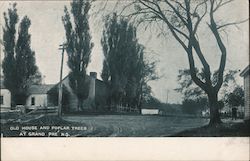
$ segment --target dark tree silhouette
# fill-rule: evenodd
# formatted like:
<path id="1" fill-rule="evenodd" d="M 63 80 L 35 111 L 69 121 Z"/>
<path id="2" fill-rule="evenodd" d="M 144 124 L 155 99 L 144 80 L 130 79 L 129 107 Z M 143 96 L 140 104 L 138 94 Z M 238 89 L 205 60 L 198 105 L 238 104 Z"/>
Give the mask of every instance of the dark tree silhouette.
<path id="1" fill-rule="evenodd" d="M 4 53 L 4 57 L 2 65 L 4 77 L 4 84 L 6 87 L 6 88 L 10 90 L 12 94 L 12 100 L 14 104 L 14 98 L 16 91 L 17 88 L 16 83 L 16 72 L 15 49 L 16 41 L 15 43 L 16 35 L 16 26 L 18 22 L 19 18 L 17 13 L 16 4 L 17 3 L 13 4 L 12 8 L 9 8 L 7 14 L 5 11 L 4 13 L 5 27 L 3 27 L 3 39 Z"/>
<path id="2" fill-rule="evenodd" d="M 233 90 L 234 91 L 226 95 L 226 101 L 231 107 L 240 106 L 244 106 L 244 91 L 242 87 L 238 86 Z"/>
<path id="3" fill-rule="evenodd" d="M 22 19 L 19 26 L 17 42 L 16 39 L 16 26 L 18 22 L 18 16 L 16 6 L 16 4 L 13 4 L 12 8 L 8 9 L 8 13 L 4 13 L 5 26 L 3 27 L 4 35 L 3 33 L 4 50 L 5 56 L 3 62 L 4 83 L 7 88 L 11 91 L 12 95 L 12 99 L 13 105 L 18 104 L 24 104 L 27 96 L 27 90 L 31 84 L 34 84 L 34 81 L 41 82 L 38 78 L 41 79 L 41 77 L 36 76 L 41 75 L 36 64 L 35 56 L 35 52 L 31 49 L 30 45 L 31 41 L 30 37 L 29 30 L 31 23 L 30 19 L 26 16 Z"/>
<path id="4" fill-rule="evenodd" d="M 187 55 L 189 61 L 190 73 L 192 80 L 207 94 L 209 102 L 210 110 L 210 125 L 215 125 L 221 123 L 218 105 L 218 93 L 220 89 L 223 82 L 223 75 L 226 63 L 227 51 L 222 39 L 220 32 L 224 27 L 244 22 L 247 20 L 243 21 L 221 24 L 216 19 L 215 13 L 217 13 L 219 9 L 233 1 L 231 0 L 199 0 L 195 1 L 189 0 L 179 0 L 181 1 L 169 0 L 158 1 L 156 0 L 133 0 L 125 7 L 123 11 L 130 7 L 130 12 L 128 16 L 136 19 L 139 23 L 154 24 L 158 25 L 160 30 L 164 32 L 166 31 L 165 28 L 168 28 L 170 32 L 177 42 L 182 46 L 184 50 Z M 216 41 L 215 42 L 218 46 L 221 54 L 220 61 L 218 69 L 217 78 L 218 78 L 214 86 L 211 79 L 212 76 L 209 63 L 207 61 L 204 56 L 204 52 L 201 47 L 201 44 L 198 38 L 198 31 L 201 26 L 201 23 L 205 22 L 203 20 L 206 15 L 208 19 L 207 25 L 209 26 L 210 32 L 214 37 Z M 197 76 L 195 58 L 194 60 L 194 55 L 198 56 L 198 60 L 201 64 L 204 69 L 204 82 Z M 131 13 L 131 6 L 135 8 L 133 13 Z"/>
<path id="5" fill-rule="evenodd" d="M 125 19 L 124 18 L 120 18 L 115 14 L 112 16 L 107 18 L 105 22 L 105 27 L 103 32 L 103 36 L 101 41 L 105 58 L 103 63 L 102 78 L 106 84 L 110 87 L 110 104 L 115 106 L 120 105 L 127 106 L 135 108 L 139 108 L 143 99 L 143 94 L 147 85 L 147 81 L 151 80 L 155 78 L 156 79 L 154 72 L 155 63 L 149 63 L 145 61 L 144 54 L 144 47 L 138 43 L 136 35 L 136 28 Z"/>
<path id="6" fill-rule="evenodd" d="M 32 82 L 30 82 L 30 78 L 31 78 L 36 74 L 38 74 L 38 68 L 35 64 L 36 60 L 35 59 L 35 52 L 31 50 L 30 45 L 30 36 L 31 36 L 28 32 L 29 26 L 30 28 L 31 23 L 28 17 L 26 15 L 22 20 L 20 24 L 19 30 L 18 34 L 19 36 L 17 40 L 15 51 L 16 51 L 16 71 L 17 87 L 19 87 L 18 91 L 19 95 L 27 97 L 26 96 L 26 90 Z"/>
<path id="7" fill-rule="evenodd" d="M 66 6 L 64 10 L 65 14 L 62 18 L 63 24 L 64 25 L 67 42 L 66 43 L 66 49 L 68 57 L 68 65 L 71 70 L 69 76 L 70 84 L 73 90 L 76 94 L 78 98 L 78 105 L 79 109 L 83 107 L 83 100 L 88 97 L 88 92 L 89 88 L 86 83 L 86 69 L 90 61 L 90 55 L 94 44 L 91 42 L 91 38 L 89 24 L 89 12 L 91 5 L 90 1 L 86 0 L 74 0 L 71 4 L 71 12 L 73 19 L 71 22 L 71 16 Z"/>

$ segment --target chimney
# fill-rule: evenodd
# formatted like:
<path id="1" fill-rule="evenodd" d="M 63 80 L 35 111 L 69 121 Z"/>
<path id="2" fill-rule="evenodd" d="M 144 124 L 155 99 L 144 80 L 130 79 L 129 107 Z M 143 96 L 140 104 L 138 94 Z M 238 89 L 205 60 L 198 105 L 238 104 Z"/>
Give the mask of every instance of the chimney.
<path id="1" fill-rule="evenodd" d="M 89 90 L 89 94 L 88 98 L 91 100 L 94 100 L 95 98 L 95 82 L 97 77 L 97 73 L 95 72 L 90 72 L 90 79 Z"/>
<path id="2" fill-rule="evenodd" d="M 95 72 L 90 72 L 90 76 L 96 79 L 97 77 L 97 73 Z"/>

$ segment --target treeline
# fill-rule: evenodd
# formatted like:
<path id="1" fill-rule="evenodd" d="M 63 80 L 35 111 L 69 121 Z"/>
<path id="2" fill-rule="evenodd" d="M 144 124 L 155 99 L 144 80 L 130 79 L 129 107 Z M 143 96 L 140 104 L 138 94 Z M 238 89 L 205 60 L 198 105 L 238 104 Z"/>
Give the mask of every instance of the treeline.
<path id="1" fill-rule="evenodd" d="M 118 16 L 114 13 L 106 17 L 105 20 L 101 41 L 102 48 L 104 55 L 103 68 L 101 74 L 103 81 L 106 85 L 108 90 L 106 102 L 103 102 L 103 106 L 108 105 L 109 107 L 124 106 L 136 109 L 140 108 L 143 101 L 149 98 L 151 94 L 151 88 L 147 85 L 148 81 L 157 79 L 155 72 L 155 62 L 146 59 L 146 50 L 144 46 L 138 42 L 136 27 L 125 18 Z M 24 104 L 27 96 L 27 90 L 31 84 L 41 84 L 41 75 L 35 61 L 35 53 L 30 46 L 31 41 L 29 31 L 31 23 L 30 19 L 26 15 L 21 21 L 18 32 L 18 37 L 16 41 L 16 28 L 19 19 L 16 7 L 16 2 L 6 13 L 4 12 L 5 25 L 3 28 L 4 33 L 3 38 L 5 56 L 3 62 L 4 84 L 11 92 L 13 96 L 13 105 L 18 104 Z M 91 8 L 91 2 L 87 0 L 73 0 L 69 8 L 65 6 L 62 21 L 65 31 L 66 42 L 63 44 L 66 49 L 68 58 L 67 64 L 70 70 L 69 75 L 69 83 L 73 91 L 76 95 L 78 99 L 78 109 L 83 109 L 84 101 L 88 98 L 89 88 L 86 76 L 87 67 L 90 61 L 91 54 L 94 44 L 92 40 L 89 24 L 89 12 Z"/>
<path id="2" fill-rule="evenodd" d="M 184 114 L 186 113 L 182 110 L 183 108 L 184 107 L 180 104 L 176 104 L 166 103 L 162 102 L 156 98 L 152 96 L 149 96 L 151 97 L 147 100 L 143 102 L 142 107 L 143 108 L 155 108 L 160 110 L 160 114 L 163 115 L 179 115 Z"/>
<path id="3" fill-rule="evenodd" d="M 31 36 L 29 30 L 31 23 L 30 19 L 26 16 L 23 17 L 19 24 L 19 18 L 16 7 L 16 3 L 14 3 L 11 8 L 8 9 L 8 11 L 3 13 L 5 25 L 3 27 L 3 34 L 4 58 L 2 64 L 3 71 L 4 77 L 4 84 L 6 88 L 10 90 L 12 97 L 12 106 L 15 106 L 17 104 L 24 104 L 27 96 L 27 91 L 30 85 L 35 84 L 40 84 L 42 80 L 42 77 L 36 64 L 35 53 L 31 48 Z M 18 25 L 18 30 L 16 29 Z"/>
<path id="4" fill-rule="evenodd" d="M 118 16 L 115 13 L 105 18 L 104 27 L 101 40 L 101 43 L 104 56 L 103 67 L 101 74 L 103 81 L 107 87 L 108 91 L 107 101 L 103 102 L 103 106 L 108 106 L 111 111 L 111 107 L 124 106 L 132 108 L 139 108 L 146 97 L 151 94 L 151 90 L 147 83 L 148 81 L 157 79 L 157 75 L 155 73 L 155 62 L 147 61 L 145 57 L 145 48 L 138 41 L 136 31 L 136 27 L 126 19 Z M 83 100 L 87 99 L 88 95 L 88 87 L 86 84 L 86 70 L 90 61 L 91 52 L 94 45 L 91 39 L 89 24 L 89 11 L 91 7 L 91 2 L 81 0 L 79 1 L 73 0 L 70 11 L 66 6 L 62 19 L 65 30 L 66 42 L 66 47 L 68 58 L 68 65 L 70 69 L 70 85 L 75 93 L 78 97 L 78 105 L 80 110 L 83 106 Z"/>
<path id="5" fill-rule="evenodd" d="M 184 113 L 191 114 L 201 114 L 202 111 L 205 111 L 209 109 L 209 102 L 207 97 L 205 93 L 201 88 L 194 84 L 191 78 L 189 69 L 182 69 L 184 70 L 179 70 L 179 74 L 178 75 L 177 80 L 179 84 L 179 87 L 175 89 L 177 92 L 181 93 L 183 97 L 182 106 L 182 110 Z M 236 75 L 239 74 L 239 70 L 226 70 L 224 74 L 224 80 L 219 94 L 221 95 L 220 100 L 217 101 L 217 107 L 221 110 L 227 106 L 231 108 L 233 107 L 242 106 L 244 105 L 244 92 L 242 86 L 238 85 L 236 82 Z M 196 73 L 198 77 L 202 80 L 204 80 L 204 76 L 203 70 L 199 71 L 200 70 L 196 69 Z M 218 77 L 218 71 L 215 71 L 213 74 L 212 84 L 215 85 L 217 81 Z"/>

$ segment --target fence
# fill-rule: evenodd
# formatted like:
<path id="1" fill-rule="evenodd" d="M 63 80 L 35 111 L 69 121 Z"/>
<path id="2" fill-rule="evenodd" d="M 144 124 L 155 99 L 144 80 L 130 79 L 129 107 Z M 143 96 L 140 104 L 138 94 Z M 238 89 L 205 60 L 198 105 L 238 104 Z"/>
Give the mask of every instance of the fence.
<path id="1" fill-rule="evenodd" d="M 140 110 L 137 108 L 135 108 L 127 106 L 118 105 L 115 105 L 111 106 L 111 111 L 122 113 L 140 113 Z"/>

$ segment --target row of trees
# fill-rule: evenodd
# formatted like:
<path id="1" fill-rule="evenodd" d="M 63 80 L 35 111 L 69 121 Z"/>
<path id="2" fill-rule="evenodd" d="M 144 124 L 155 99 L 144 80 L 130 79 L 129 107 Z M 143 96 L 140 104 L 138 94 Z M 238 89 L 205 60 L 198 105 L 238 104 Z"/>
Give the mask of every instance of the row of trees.
<path id="1" fill-rule="evenodd" d="M 127 19 L 119 18 L 115 15 L 108 17 L 105 21 L 105 25 L 101 42 L 105 58 L 103 63 L 102 78 L 108 87 L 109 91 L 107 104 L 111 106 L 122 105 L 136 108 L 141 106 L 142 101 L 150 92 L 150 87 L 146 84 L 150 80 L 156 79 L 158 77 L 154 74 L 155 62 L 148 62 L 145 58 L 145 49 L 138 41 L 136 35 L 136 29 Z M 4 13 L 5 23 L 3 39 L 5 56 L 3 62 L 4 84 L 11 92 L 13 96 L 13 100 L 14 104 L 23 104 L 27 96 L 27 89 L 32 84 L 39 84 L 41 80 L 41 76 L 35 63 L 35 52 L 31 50 L 29 28 L 31 24 L 30 20 L 26 15 L 22 20 L 19 26 L 18 37 L 16 42 L 16 26 L 19 20 L 16 7 L 16 3 L 8 11 L 8 13 Z M 91 39 L 89 24 L 89 12 L 91 5 L 90 1 L 79 0 L 81 1 L 74 0 L 71 4 L 71 10 L 65 7 L 62 20 L 65 30 L 66 40 L 65 44 L 68 58 L 68 66 L 70 69 L 69 77 L 70 85 L 77 96 L 79 109 L 83 108 L 83 101 L 87 99 L 89 87 L 86 78 L 86 70 L 90 61 L 91 52 L 94 45 Z"/>
<path id="2" fill-rule="evenodd" d="M 31 45 L 31 35 L 29 34 L 29 30 L 31 23 L 30 19 L 26 16 L 24 16 L 19 24 L 18 33 L 17 32 L 17 26 L 19 21 L 19 17 L 17 13 L 16 4 L 15 2 L 11 8 L 7 10 L 9 11 L 4 13 L 5 26 L 3 28 L 3 39 L 4 53 L 4 57 L 2 65 L 4 77 L 4 84 L 10 91 L 12 95 L 12 105 L 14 106 L 17 104 L 24 104 L 27 96 L 27 90 L 30 85 L 35 84 L 40 84 L 42 79 L 41 73 L 39 71 L 37 65 L 36 67 L 35 52 L 31 48 L 30 43 Z"/>
<path id="3" fill-rule="evenodd" d="M 185 69 L 183 70 L 179 70 L 179 72 L 177 80 L 180 86 L 177 88 L 175 90 L 183 95 L 183 110 L 185 113 L 194 114 L 200 114 L 202 110 L 206 110 L 208 107 L 208 100 L 206 96 L 204 91 L 198 86 L 194 84 L 191 78 L 189 69 Z M 244 93 L 242 87 L 237 84 L 235 78 L 238 73 L 238 70 L 227 70 L 229 71 L 225 71 L 223 84 L 220 93 L 222 96 L 220 100 L 218 102 L 218 108 L 221 109 L 225 106 L 243 106 L 244 102 Z M 197 74 L 200 79 L 204 81 L 204 75 L 203 71 L 198 71 L 200 70 L 196 69 Z M 216 70 L 213 74 L 213 76 L 212 83 L 216 82 L 218 72 Z"/>
<path id="4" fill-rule="evenodd" d="M 215 125 L 221 122 L 219 111 L 219 106 L 218 93 L 224 81 L 224 73 L 226 62 L 227 50 L 222 37 L 221 32 L 225 27 L 241 23 L 246 21 L 230 22 L 223 22 L 217 19 L 216 13 L 222 8 L 233 1 L 231 0 L 199 0 L 195 1 L 189 0 L 182 0 L 178 1 L 170 0 L 159 1 L 155 0 L 130 0 L 123 10 L 127 17 L 135 20 L 139 24 L 143 23 L 157 27 L 164 34 L 169 31 L 182 48 L 188 59 L 189 65 L 189 73 L 193 81 L 207 96 L 210 109 L 210 125 Z M 104 34 L 102 42 L 105 55 L 104 68 L 102 76 L 107 84 L 111 86 L 111 98 L 110 103 L 118 104 L 122 103 L 137 104 L 134 98 L 138 100 L 137 88 L 133 88 L 134 84 L 138 87 L 142 86 L 142 79 L 134 77 L 130 78 L 129 75 L 136 75 L 133 73 L 123 73 L 127 67 L 127 62 L 135 64 L 131 59 L 135 57 L 142 60 L 141 56 L 143 52 L 143 48 L 137 43 L 134 29 L 124 20 L 120 20 L 116 24 L 116 18 L 112 18 L 109 25 L 106 25 L 106 32 L 113 28 L 113 26 L 118 26 L 119 30 L 126 27 L 128 29 L 118 32 L 111 30 L 111 34 Z M 90 53 L 93 46 L 89 32 L 88 19 L 88 12 L 91 6 L 89 1 L 78 1 L 74 0 L 71 4 L 71 12 L 74 19 L 74 25 L 70 20 L 70 15 L 66 8 L 63 20 L 66 32 L 67 42 L 67 49 L 69 60 L 68 64 L 71 70 L 71 83 L 73 88 L 80 99 L 87 96 L 82 93 L 84 86 L 80 85 L 85 83 L 86 69 L 88 65 Z M 214 38 L 214 42 L 218 47 L 220 55 L 220 59 L 217 71 L 215 75 L 211 72 L 210 65 L 204 55 L 199 38 L 199 30 L 203 26 L 207 26 L 210 33 Z M 113 47 L 119 43 L 121 37 L 117 34 L 130 37 L 125 37 L 123 41 L 132 40 L 135 44 L 128 43 L 132 52 L 126 48 L 128 57 L 124 59 L 122 57 L 125 55 L 121 55 L 122 59 L 110 58 L 113 53 L 122 54 L 126 45 L 120 45 Z M 203 77 L 199 77 L 196 66 L 197 62 L 201 64 L 203 69 Z M 125 66 L 120 69 L 115 69 L 115 64 L 109 65 L 114 59 Z M 8 45 L 12 45 L 10 51 L 6 50 L 11 55 L 14 55 L 13 46 L 15 39 L 11 38 Z M 16 22 L 17 18 L 11 14 L 12 20 L 9 25 L 10 29 Z M 15 34 L 15 30 L 10 30 L 11 37 Z M 131 31 L 131 34 L 126 34 L 126 31 Z M 11 56 L 8 62 L 15 58 Z M 133 53 L 137 53 L 137 55 L 129 55 Z M 115 52 L 118 48 L 119 52 Z M 197 59 L 193 58 L 197 55 Z M 125 96 L 129 94 L 129 97 Z"/>
<path id="5" fill-rule="evenodd" d="M 105 21 L 105 25 L 101 41 L 104 55 L 103 68 L 101 76 L 108 88 L 108 99 L 105 103 L 110 107 L 119 105 L 132 107 L 136 108 L 140 107 L 143 100 L 147 94 L 150 94 L 150 87 L 146 84 L 150 80 L 156 79 L 158 77 L 154 74 L 155 62 L 147 62 L 144 55 L 145 51 L 143 46 L 139 44 L 136 35 L 136 28 L 126 19 L 120 18 L 115 14 L 112 16 L 108 16 Z M 86 100 L 88 96 L 88 92 L 89 88 L 86 81 L 86 70 L 90 61 L 91 52 L 94 45 L 91 40 L 89 24 L 89 11 L 91 7 L 91 2 L 82 0 L 78 1 L 74 0 L 71 4 L 71 8 L 70 13 L 66 7 L 65 8 L 64 12 L 65 14 L 62 18 L 63 23 L 67 40 L 66 45 L 66 49 L 68 56 L 68 65 L 71 70 L 69 76 L 70 84 L 73 90 L 78 97 L 78 104 L 80 110 L 83 106 L 83 100 Z M 74 20 L 71 20 L 72 16 Z"/>

